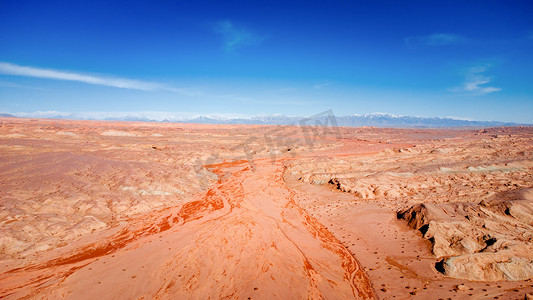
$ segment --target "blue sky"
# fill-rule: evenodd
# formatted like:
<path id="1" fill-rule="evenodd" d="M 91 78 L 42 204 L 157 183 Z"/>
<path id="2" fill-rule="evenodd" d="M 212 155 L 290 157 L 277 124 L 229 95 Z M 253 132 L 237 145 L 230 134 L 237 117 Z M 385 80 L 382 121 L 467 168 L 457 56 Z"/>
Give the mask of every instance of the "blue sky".
<path id="1" fill-rule="evenodd" d="M 235 115 L 281 114 L 305 116 L 331 109 L 338 115 L 378 112 L 423 116 L 451 116 L 459 118 L 533 123 L 533 1 L 182 1 L 0 1 L 0 112 L 31 114 L 35 112 L 51 111 L 84 113 L 89 112 L 94 116 L 123 112 L 152 112 Z"/>

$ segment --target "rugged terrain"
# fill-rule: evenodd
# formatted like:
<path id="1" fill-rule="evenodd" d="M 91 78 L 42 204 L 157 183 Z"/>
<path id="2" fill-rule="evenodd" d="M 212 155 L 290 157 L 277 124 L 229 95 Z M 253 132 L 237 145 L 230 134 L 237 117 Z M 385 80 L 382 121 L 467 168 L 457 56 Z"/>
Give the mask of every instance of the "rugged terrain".
<path id="1" fill-rule="evenodd" d="M 213 125 L 162 123 L 80 121 L 1 118 L 0 127 L 0 297 L 17 298 L 203 298 L 306 298 L 349 299 L 427 297 L 436 291 L 441 298 L 467 297 L 522 298 L 533 291 L 532 220 L 533 129 L 529 128 L 492 128 L 481 130 L 438 130 L 235 125 Z"/>

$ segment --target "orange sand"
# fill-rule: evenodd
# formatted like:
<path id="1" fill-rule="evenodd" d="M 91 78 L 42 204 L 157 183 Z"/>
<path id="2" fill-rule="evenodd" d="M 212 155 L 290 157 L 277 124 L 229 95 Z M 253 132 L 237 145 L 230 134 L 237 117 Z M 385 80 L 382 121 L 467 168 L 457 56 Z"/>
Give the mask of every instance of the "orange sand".
<path id="1" fill-rule="evenodd" d="M 450 142 L 452 138 L 475 142 L 484 139 L 471 130 L 404 130 L 361 128 L 340 128 L 336 135 L 321 134 L 310 144 L 299 127 L 251 126 L 40 120 L 2 118 L 0 122 L 0 187 L 2 191 L 0 219 L 0 297 L 11 298 L 131 299 L 139 298 L 334 299 L 350 299 L 427 297 L 437 290 L 440 298 L 455 298 L 470 294 L 481 297 L 522 297 L 533 290 L 530 281 L 483 283 L 448 278 L 435 270 L 429 242 L 396 218 L 396 211 L 420 200 L 416 197 L 407 202 L 378 195 L 369 200 L 339 191 L 326 182 L 315 186 L 300 180 L 303 173 L 316 177 L 322 160 L 329 166 L 357 163 L 360 158 L 393 155 L 393 149 Z M 531 130 L 517 129 L 510 133 L 522 137 L 521 145 L 527 152 L 531 145 Z"/>

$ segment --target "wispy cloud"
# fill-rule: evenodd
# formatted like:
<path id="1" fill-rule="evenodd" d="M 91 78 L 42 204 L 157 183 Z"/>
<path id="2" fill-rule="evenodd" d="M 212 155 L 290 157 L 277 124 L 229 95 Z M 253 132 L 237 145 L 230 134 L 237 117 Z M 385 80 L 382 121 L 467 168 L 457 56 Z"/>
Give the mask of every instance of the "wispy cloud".
<path id="1" fill-rule="evenodd" d="M 35 118 L 50 118 L 69 119 L 92 120 L 134 120 L 157 121 L 166 121 L 179 122 L 188 121 L 198 117 L 205 117 L 222 120 L 240 118 L 244 118 L 248 119 L 253 117 L 253 115 L 249 115 L 232 113 L 208 113 L 186 112 L 173 112 L 151 111 L 140 111 L 120 112 L 98 111 L 76 112 L 50 111 L 37 111 L 33 112 L 14 112 L 12 114 L 18 117 Z"/>
<path id="2" fill-rule="evenodd" d="M 215 26 L 214 31 L 222 36 L 223 42 L 223 49 L 227 52 L 231 52 L 240 47 L 254 45 L 261 43 L 264 39 L 264 38 L 244 27 L 236 25 L 232 22 L 228 20 L 218 22 Z"/>
<path id="3" fill-rule="evenodd" d="M 75 72 L 41 68 L 28 66 L 23 66 L 5 62 L 0 62 L 0 74 L 12 75 L 30 77 L 69 81 L 83 82 L 89 84 L 113 87 L 118 88 L 148 91 L 170 91 L 182 94 L 188 96 L 197 96 L 201 94 L 201 92 L 190 88 L 176 88 L 157 83 L 135 80 L 123 78 L 103 76 L 89 75 Z"/>
<path id="4" fill-rule="evenodd" d="M 51 79 L 61 80 L 82 82 L 90 84 L 100 85 L 120 88 L 142 90 L 148 91 L 152 90 L 163 89 L 162 85 L 155 83 L 126 79 L 122 78 L 104 77 L 71 72 L 51 69 L 46 69 L 27 66 L 22 66 L 4 62 L 0 62 L 0 73 L 10 75 L 33 77 Z"/>
<path id="5" fill-rule="evenodd" d="M 13 82 L 0 80 L 0 86 L 4 87 L 22 89 L 26 89 L 39 90 L 43 90 L 42 88 L 26 85 L 15 83 Z"/>
<path id="6" fill-rule="evenodd" d="M 331 85 L 331 83 L 329 82 L 322 82 L 324 83 L 320 83 L 313 85 L 314 90 L 315 89 L 322 89 L 326 87 Z"/>
<path id="7" fill-rule="evenodd" d="M 487 76 L 483 74 L 488 70 L 490 66 L 477 66 L 475 67 L 469 68 L 465 75 L 465 80 L 462 85 L 458 87 L 452 88 L 452 91 L 457 92 L 467 93 L 473 95 L 483 95 L 495 92 L 501 91 L 502 89 L 497 87 L 485 86 L 493 81 L 493 77 Z"/>
<path id="8" fill-rule="evenodd" d="M 444 33 L 434 33 L 430 35 L 420 36 L 415 36 L 405 37 L 404 40 L 405 44 L 412 46 L 441 46 L 459 44 L 466 42 L 466 38 L 456 34 Z"/>

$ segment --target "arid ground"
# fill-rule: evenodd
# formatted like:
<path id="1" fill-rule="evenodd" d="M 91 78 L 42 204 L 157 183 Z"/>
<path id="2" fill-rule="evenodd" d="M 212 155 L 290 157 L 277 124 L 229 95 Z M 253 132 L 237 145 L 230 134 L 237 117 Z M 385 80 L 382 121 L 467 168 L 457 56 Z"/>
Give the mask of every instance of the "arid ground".
<path id="1" fill-rule="evenodd" d="M 82 121 L 0 118 L 0 298 L 75 299 L 368 299 L 469 299 L 528 299 L 533 290 L 533 127 L 434 130 L 431 129 L 338 128 L 325 123 L 314 126 L 272 126 Z"/>

